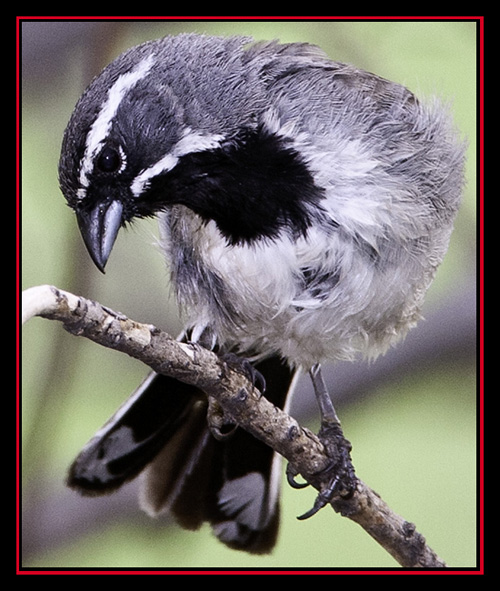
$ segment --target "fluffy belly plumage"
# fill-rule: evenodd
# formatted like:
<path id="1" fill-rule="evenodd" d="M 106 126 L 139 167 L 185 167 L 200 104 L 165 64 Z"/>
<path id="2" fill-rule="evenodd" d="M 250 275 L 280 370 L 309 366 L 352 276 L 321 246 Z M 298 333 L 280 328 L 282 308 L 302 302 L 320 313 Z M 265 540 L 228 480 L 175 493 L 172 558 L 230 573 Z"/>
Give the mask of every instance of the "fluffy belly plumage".
<path id="1" fill-rule="evenodd" d="M 399 249 L 399 259 L 391 260 L 388 245 L 377 255 L 368 249 L 362 255 L 360 245 L 337 229 L 330 231 L 312 230 L 298 240 L 282 236 L 280 240 L 248 245 L 228 245 L 213 222 L 206 222 L 183 206 L 178 206 L 162 217 L 161 234 L 171 269 L 173 286 L 188 325 L 196 327 L 195 332 L 211 331 L 221 347 L 256 359 L 279 353 L 291 364 L 307 368 L 324 360 L 351 359 L 358 353 L 368 357 L 375 357 L 404 335 L 417 321 L 425 289 L 415 289 L 416 284 L 422 286 L 422 267 L 416 263 L 418 250 L 437 251 L 443 237 L 430 244 L 430 239 L 408 242 L 405 249 Z M 429 284 L 433 274 L 431 270 L 424 284 Z"/>

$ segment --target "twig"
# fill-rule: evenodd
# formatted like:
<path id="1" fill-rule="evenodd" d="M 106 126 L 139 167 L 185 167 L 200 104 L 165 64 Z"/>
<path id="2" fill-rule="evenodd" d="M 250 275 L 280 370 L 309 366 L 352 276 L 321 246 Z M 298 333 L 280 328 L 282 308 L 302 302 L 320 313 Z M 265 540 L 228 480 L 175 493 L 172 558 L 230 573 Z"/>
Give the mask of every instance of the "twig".
<path id="1" fill-rule="evenodd" d="M 258 394 L 244 376 L 228 367 L 216 354 L 197 345 L 181 343 L 153 326 L 138 323 L 91 300 L 46 285 L 30 288 L 22 293 L 22 323 L 35 316 L 61 321 L 65 329 L 72 334 L 85 337 L 103 346 L 123 352 L 143 362 L 157 372 L 196 386 L 219 402 L 225 413 L 246 430 L 281 454 L 307 482 L 320 491 L 329 483 L 322 481 L 322 473 L 330 461 L 321 442 L 311 431 L 300 426 L 293 418 L 270 403 L 265 397 Z M 415 526 L 394 513 L 376 493 L 358 479 L 355 493 L 347 499 L 337 496 L 330 502 L 335 511 L 361 525 L 402 567 L 441 568 L 447 566 L 426 544 L 424 537 L 416 531 Z"/>

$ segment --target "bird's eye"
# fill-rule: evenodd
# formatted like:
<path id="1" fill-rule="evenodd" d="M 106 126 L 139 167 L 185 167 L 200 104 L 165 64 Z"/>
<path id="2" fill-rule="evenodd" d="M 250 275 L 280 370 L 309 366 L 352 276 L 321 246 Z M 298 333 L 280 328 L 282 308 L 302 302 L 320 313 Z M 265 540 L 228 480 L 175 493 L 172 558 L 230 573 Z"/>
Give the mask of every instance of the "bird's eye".
<path id="1" fill-rule="evenodd" d="M 105 146 L 102 150 L 99 155 L 96 163 L 98 168 L 102 172 L 109 173 L 113 173 L 118 172 L 122 165 L 122 158 L 118 150 L 109 146 Z"/>

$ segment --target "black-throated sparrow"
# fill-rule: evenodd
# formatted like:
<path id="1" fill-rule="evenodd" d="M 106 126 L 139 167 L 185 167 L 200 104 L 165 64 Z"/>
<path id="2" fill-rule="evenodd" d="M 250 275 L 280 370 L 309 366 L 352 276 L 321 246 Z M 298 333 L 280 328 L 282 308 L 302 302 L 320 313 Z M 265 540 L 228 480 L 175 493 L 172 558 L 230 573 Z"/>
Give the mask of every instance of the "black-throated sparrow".
<path id="1" fill-rule="evenodd" d="M 183 35 L 147 42 L 120 55 L 92 82 L 76 106 L 64 136 L 59 170 L 61 189 L 76 215 L 85 243 L 96 265 L 103 271 L 120 227 L 139 217 L 157 215 L 175 292 L 186 317 L 186 338 L 252 360 L 265 381 L 265 396 L 283 408 L 298 369 L 312 372 L 315 381 L 320 379 L 319 364 L 327 360 L 351 359 L 358 353 L 373 358 L 399 339 L 416 323 L 425 293 L 446 250 L 462 189 L 464 151 L 445 110 L 436 103 L 425 105 L 403 86 L 347 65 L 330 61 L 320 49 L 306 44 L 253 43 L 250 39 Z M 151 374 L 104 428 L 89 443 L 72 466 L 70 484 L 85 492 L 107 492 L 145 469 L 144 506 L 154 513 L 169 508 L 183 526 L 194 528 L 209 520 L 217 536 L 230 546 L 260 553 L 273 547 L 278 525 L 279 463 L 272 451 L 239 429 L 221 442 L 212 436 L 206 420 L 206 401 L 200 393 L 167 377 Z"/>

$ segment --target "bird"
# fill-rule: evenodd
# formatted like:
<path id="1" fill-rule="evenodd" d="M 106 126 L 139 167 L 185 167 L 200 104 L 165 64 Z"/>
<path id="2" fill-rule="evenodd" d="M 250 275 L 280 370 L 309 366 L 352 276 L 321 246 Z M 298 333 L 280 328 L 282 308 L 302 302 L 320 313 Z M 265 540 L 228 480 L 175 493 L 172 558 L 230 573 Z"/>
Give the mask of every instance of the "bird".
<path id="1" fill-rule="evenodd" d="M 273 404 L 287 411 L 300 373 L 311 375 L 324 424 L 335 411 L 320 371 L 326 362 L 375 358 L 402 339 L 419 320 L 425 295 L 447 250 L 464 185 L 465 144 L 453 122 L 449 107 L 435 98 L 420 100 L 406 87 L 349 64 L 333 61 L 320 47 L 302 42 L 258 41 L 246 36 L 224 37 L 187 33 L 150 40 L 124 51 L 91 81 L 74 108 L 63 136 L 58 172 L 61 191 L 75 216 L 87 250 L 98 269 L 104 272 L 119 230 L 144 217 L 158 218 L 159 242 L 169 269 L 171 283 L 185 327 L 180 339 L 202 345 L 235 363 Z M 87 495 L 110 493 L 134 477 L 142 480 L 140 504 L 151 516 L 169 512 L 182 527 L 195 530 L 207 521 L 218 539 L 231 548 L 257 554 L 269 553 L 278 543 L 282 465 L 274 451 L 235 425 L 215 426 L 206 396 L 195 388 L 153 371 L 81 451 L 69 470 L 68 485 Z"/>

